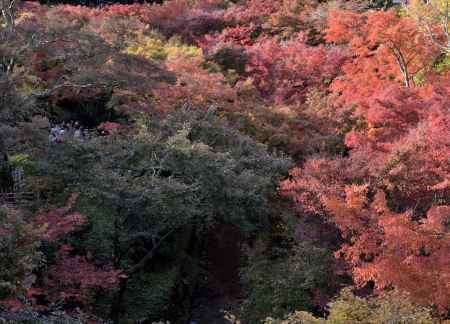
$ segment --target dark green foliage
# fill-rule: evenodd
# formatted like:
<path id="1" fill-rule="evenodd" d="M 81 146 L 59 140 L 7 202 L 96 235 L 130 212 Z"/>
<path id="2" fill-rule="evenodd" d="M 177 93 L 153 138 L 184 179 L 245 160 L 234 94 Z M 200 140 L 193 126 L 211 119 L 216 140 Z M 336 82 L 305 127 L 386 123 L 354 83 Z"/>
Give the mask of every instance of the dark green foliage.
<path id="1" fill-rule="evenodd" d="M 22 152 L 30 147 L 30 137 L 37 139 L 41 137 L 42 118 L 32 118 L 39 111 L 33 104 L 33 99 L 22 95 L 18 92 L 13 81 L 9 76 L 0 74 L 0 152 L 10 152 L 8 151 Z M 35 145 L 35 141 L 31 141 Z"/>
<path id="2" fill-rule="evenodd" d="M 0 75 L 0 121 L 4 124 L 14 125 L 16 123 L 22 121 L 29 116 L 28 107 L 23 107 L 24 103 L 24 99 L 20 96 L 16 90 L 15 85 L 12 79 L 5 75 Z"/>
<path id="3" fill-rule="evenodd" d="M 187 247 L 192 235 L 201 235 L 220 223 L 232 224 L 245 236 L 268 226 L 270 215 L 274 213 L 270 201 L 276 194 L 277 183 L 287 172 L 289 161 L 285 158 L 268 154 L 266 147 L 232 129 L 211 110 L 207 113 L 183 109 L 162 120 L 154 119 L 143 123 L 139 134 L 120 135 L 95 138 L 85 142 L 73 141 L 51 147 L 47 158 L 42 162 L 43 172 L 62 184 L 67 191 L 80 191 L 79 209 L 89 218 L 90 226 L 84 231 L 82 241 L 75 239 L 73 245 L 80 251 L 87 250 L 93 252 L 99 262 L 112 263 L 114 267 L 132 272 L 125 291 L 123 312 L 124 318 L 148 317 L 155 318 L 165 312 L 172 293 L 178 284 L 172 276 L 164 275 L 157 269 L 179 263 L 188 252 Z M 181 248 L 186 252 L 180 253 L 180 243 L 178 238 L 187 233 Z M 135 310 L 137 304 L 147 305 L 142 313 Z M 156 279 L 160 288 L 147 290 L 143 288 L 154 285 Z M 151 262 L 140 265 L 141 261 L 148 257 Z M 136 266 L 140 271 L 134 272 Z"/>
<path id="4" fill-rule="evenodd" d="M 173 295 L 176 291 L 178 275 L 178 269 L 174 268 L 170 269 L 164 269 L 156 272 L 148 273 L 141 273 L 132 278 L 128 286 L 125 296 L 126 304 L 125 302 L 126 313 L 124 317 L 134 322 L 143 319 L 147 319 L 156 321 L 162 318 L 168 318 Z"/>
<path id="5" fill-rule="evenodd" d="M 258 323 L 267 316 L 283 316 L 294 310 L 315 310 L 315 297 L 319 297 L 318 293 L 332 292 L 331 271 L 332 255 L 327 249 L 316 247 L 310 243 L 303 242 L 289 250 L 283 249 L 288 255 L 272 258 L 267 252 L 258 247 L 251 252 L 246 267 L 243 272 L 243 281 L 249 289 L 249 295 L 243 307 L 243 316 L 246 323 Z"/>
<path id="6" fill-rule="evenodd" d="M 62 311 L 54 312 L 51 314 L 46 314 L 44 315 L 34 311 L 30 310 L 23 310 L 18 312 L 8 312 L 0 313 L 0 322 L 6 324 L 72 324 L 84 324 L 89 320 L 94 321 L 99 324 L 108 323 L 92 316 L 80 312 L 76 314 L 72 314 L 70 315 Z"/>
<path id="7" fill-rule="evenodd" d="M 0 207 L 0 299 L 21 297 L 27 288 L 31 287 L 35 279 L 33 272 L 41 258 L 41 254 L 38 251 L 40 243 L 38 237 L 38 232 L 33 226 L 29 224 L 22 214 L 15 210 L 9 209 L 5 207 Z"/>
<path id="8" fill-rule="evenodd" d="M 395 2 L 391 0 L 369 0 L 367 4 L 367 7 L 371 9 L 383 10 L 387 10 L 391 8 L 396 5 L 396 2 Z"/>

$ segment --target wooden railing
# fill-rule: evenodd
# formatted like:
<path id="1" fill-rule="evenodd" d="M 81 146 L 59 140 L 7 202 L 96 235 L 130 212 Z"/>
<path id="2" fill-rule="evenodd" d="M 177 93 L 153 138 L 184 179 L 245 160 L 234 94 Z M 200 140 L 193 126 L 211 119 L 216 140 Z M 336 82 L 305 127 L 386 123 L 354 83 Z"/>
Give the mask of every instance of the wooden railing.
<path id="1" fill-rule="evenodd" d="M 39 195 L 37 193 L 33 192 L 6 192 L 4 193 L 0 193 L 0 205 L 17 206 L 25 206 L 30 205 L 34 203 L 39 199 Z"/>

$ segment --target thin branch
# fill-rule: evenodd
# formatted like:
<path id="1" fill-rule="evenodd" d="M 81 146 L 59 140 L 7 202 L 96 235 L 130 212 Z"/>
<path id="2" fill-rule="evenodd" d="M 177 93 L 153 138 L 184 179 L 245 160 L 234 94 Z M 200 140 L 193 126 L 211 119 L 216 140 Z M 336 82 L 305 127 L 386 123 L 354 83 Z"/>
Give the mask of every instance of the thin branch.
<path id="1" fill-rule="evenodd" d="M 129 269 L 125 272 L 128 276 L 133 274 L 137 272 L 147 265 L 146 264 L 154 257 L 154 255 L 159 248 L 166 239 L 174 232 L 176 228 L 173 228 L 162 237 L 152 248 L 138 263 Z"/>
<path id="2" fill-rule="evenodd" d="M 104 83 L 96 83 L 82 84 L 82 85 L 69 82 L 65 82 L 65 83 L 57 85 L 52 88 L 45 91 L 37 92 L 32 92 L 31 96 L 34 96 L 38 98 L 45 98 L 50 96 L 56 91 L 60 89 L 69 87 L 70 88 L 76 88 L 78 92 L 79 91 L 86 88 L 98 87 L 101 86 L 106 88 L 109 87 L 114 87 L 118 86 L 118 82 L 110 83 L 112 84 Z"/>

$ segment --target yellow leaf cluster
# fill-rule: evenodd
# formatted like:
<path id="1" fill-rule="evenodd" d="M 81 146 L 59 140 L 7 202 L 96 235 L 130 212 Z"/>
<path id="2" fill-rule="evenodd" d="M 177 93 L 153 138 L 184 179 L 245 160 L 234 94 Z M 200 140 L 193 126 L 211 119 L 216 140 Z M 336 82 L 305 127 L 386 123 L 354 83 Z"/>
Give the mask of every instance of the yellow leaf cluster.
<path id="1" fill-rule="evenodd" d="M 145 59 L 160 61 L 171 60 L 182 55 L 183 58 L 203 58 L 203 54 L 201 49 L 195 46 L 183 44 L 181 41 L 176 38 L 172 38 L 167 41 L 160 37 L 156 36 L 147 36 L 143 37 L 135 43 L 126 48 L 126 53 L 133 55 L 137 55 L 147 58 Z"/>

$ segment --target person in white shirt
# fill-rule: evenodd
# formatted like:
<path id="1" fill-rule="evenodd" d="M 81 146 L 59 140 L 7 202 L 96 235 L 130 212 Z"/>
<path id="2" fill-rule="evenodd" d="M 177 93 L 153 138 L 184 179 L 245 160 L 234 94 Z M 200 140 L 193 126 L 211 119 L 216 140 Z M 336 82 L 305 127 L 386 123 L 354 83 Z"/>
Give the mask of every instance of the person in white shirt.
<path id="1" fill-rule="evenodd" d="M 82 134 L 82 132 L 81 128 L 79 128 L 75 130 L 74 134 L 74 138 L 80 139 Z"/>

